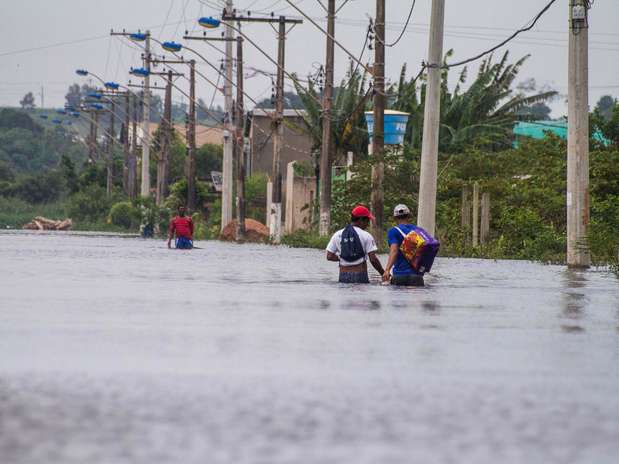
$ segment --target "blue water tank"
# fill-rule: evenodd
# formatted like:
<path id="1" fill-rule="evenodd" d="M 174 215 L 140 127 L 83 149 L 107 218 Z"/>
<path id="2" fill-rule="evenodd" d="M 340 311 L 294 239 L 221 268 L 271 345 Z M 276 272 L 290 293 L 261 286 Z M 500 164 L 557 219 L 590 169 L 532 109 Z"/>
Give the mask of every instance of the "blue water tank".
<path id="1" fill-rule="evenodd" d="M 409 113 L 392 110 L 385 110 L 384 121 L 384 140 L 385 145 L 402 145 L 404 142 L 404 138 L 409 117 Z M 367 111 L 365 114 L 370 139 L 370 143 L 372 141 L 374 122 L 373 112 Z"/>

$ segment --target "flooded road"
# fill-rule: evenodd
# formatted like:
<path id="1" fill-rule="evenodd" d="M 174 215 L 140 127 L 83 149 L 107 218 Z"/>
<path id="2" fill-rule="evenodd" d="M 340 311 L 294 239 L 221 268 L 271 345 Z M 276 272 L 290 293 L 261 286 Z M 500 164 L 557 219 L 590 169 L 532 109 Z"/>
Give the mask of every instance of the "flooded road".
<path id="1" fill-rule="evenodd" d="M 337 266 L 324 260 L 323 251 L 209 242 L 196 243 L 203 249 L 187 252 L 166 250 L 164 242 L 129 238 L 6 232 L 0 234 L 0 460 L 5 464 L 244 463 L 346 464 L 403 463 L 616 463 L 619 455 L 619 279 L 605 272 L 571 272 L 562 267 L 521 262 L 439 259 L 425 288 L 404 289 L 370 285 L 349 286 L 337 283 Z"/>

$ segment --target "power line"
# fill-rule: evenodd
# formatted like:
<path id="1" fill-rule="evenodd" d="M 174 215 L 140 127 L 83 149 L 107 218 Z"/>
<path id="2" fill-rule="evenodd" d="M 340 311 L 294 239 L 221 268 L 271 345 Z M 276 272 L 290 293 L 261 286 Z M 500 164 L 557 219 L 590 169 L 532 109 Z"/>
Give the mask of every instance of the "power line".
<path id="1" fill-rule="evenodd" d="M 392 47 L 396 45 L 401 39 L 406 31 L 416 4 L 416 0 L 413 0 L 407 19 L 403 28 L 400 34 L 396 40 L 390 44 L 385 44 L 385 46 L 390 47 Z"/>
<path id="2" fill-rule="evenodd" d="M 458 62 L 446 64 L 441 66 L 435 63 L 432 63 L 426 66 L 439 66 L 444 69 L 448 69 L 452 67 L 461 66 L 479 59 L 493 52 L 502 47 L 522 33 L 531 30 L 535 26 L 538 21 L 551 7 L 558 0 L 551 0 L 533 19 L 528 26 L 522 28 L 516 31 L 506 39 L 491 48 L 472 57 Z"/>

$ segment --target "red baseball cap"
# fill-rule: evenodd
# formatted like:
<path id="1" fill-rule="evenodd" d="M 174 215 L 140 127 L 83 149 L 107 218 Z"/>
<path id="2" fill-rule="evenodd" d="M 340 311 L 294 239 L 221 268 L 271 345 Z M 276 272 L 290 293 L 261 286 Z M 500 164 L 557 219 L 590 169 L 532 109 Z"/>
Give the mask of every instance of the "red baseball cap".
<path id="1" fill-rule="evenodd" d="M 357 205 L 359 206 L 354 207 L 351 213 L 352 217 L 366 217 L 370 219 L 370 220 L 374 220 L 375 218 L 371 213 L 369 209 L 366 207 L 362 205 Z"/>

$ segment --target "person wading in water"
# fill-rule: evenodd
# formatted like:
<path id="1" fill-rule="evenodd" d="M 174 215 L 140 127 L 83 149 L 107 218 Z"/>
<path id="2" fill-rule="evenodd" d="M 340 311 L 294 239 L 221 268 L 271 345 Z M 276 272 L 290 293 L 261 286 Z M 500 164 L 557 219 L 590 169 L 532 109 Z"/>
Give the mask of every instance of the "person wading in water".
<path id="1" fill-rule="evenodd" d="M 406 286 L 424 286 L 424 278 L 422 274 L 414 270 L 411 265 L 401 252 L 400 248 L 407 234 L 415 229 L 415 226 L 411 224 L 411 213 L 409 208 L 403 204 L 399 204 L 394 209 L 394 219 L 397 225 L 390 229 L 387 236 L 388 242 L 390 248 L 388 260 L 383 275 L 383 282 L 389 282 L 393 285 Z"/>
<path id="2" fill-rule="evenodd" d="M 171 220 L 169 225 L 168 242 L 167 241 L 168 248 L 171 248 L 171 242 L 175 235 L 176 237 L 175 245 L 177 249 L 193 249 L 193 243 L 192 239 L 194 228 L 192 218 L 186 215 L 186 208 L 183 206 L 178 206 L 178 215 Z"/>
<path id="3" fill-rule="evenodd" d="M 327 260 L 340 263 L 339 283 L 369 283 L 367 264 L 367 259 L 381 276 L 385 271 L 376 255 L 377 247 L 373 236 L 365 230 L 374 218 L 366 206 L 356 206 L 351 213 L 351 223 L 346 227 L 336 232 L 332 237 L 326 249 L 327 253 Z"/>

